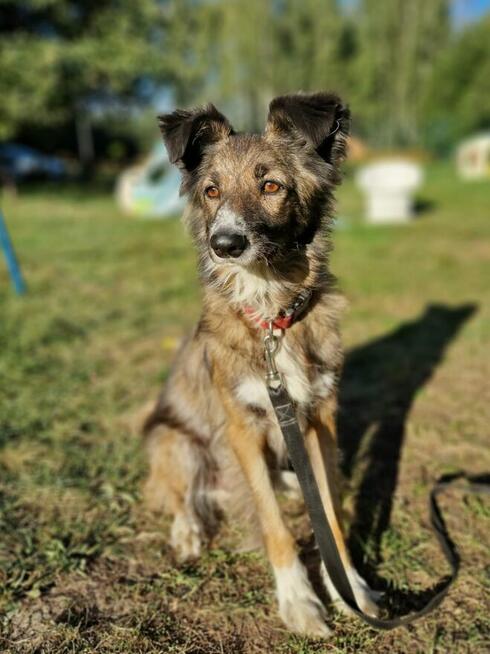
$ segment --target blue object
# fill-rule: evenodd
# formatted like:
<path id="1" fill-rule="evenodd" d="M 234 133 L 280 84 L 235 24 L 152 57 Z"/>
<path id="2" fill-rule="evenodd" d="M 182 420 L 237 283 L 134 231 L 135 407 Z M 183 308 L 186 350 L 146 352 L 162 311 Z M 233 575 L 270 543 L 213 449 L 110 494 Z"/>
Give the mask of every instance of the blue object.
<path id="1" fill-rule="evenodd" d="M 66 176 L 67 172 L 64 162 L 56 157 L 44 154 L 30 147 L 20 144 L 10 143 L 0 143 L 0 172 L 4 177 L 9 178 L 16 182 L 31 178 L 45 178 L 55 180 L 59 180 Z"/>
<path id="2" fill-rule="evenodd" d="M 27 289 L 21 273 L 20 267 L 12 244 L 2 212 L 0 210 L 0 245 L 4 252 L 11 279 L 15 289 L 18 294 L 24 294 Z"/>

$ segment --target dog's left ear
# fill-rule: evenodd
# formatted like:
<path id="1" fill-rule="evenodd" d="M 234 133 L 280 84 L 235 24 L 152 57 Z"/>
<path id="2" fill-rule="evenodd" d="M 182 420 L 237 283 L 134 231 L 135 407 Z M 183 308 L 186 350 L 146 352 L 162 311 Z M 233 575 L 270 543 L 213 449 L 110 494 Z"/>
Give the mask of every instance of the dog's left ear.
<path id="1" fill-rule="evenodd" d="M 345 155 L 346 137 L 349 133 L 350 113 L 347 107 L 343 105 L 339 97 L 332 93 L 299 93 L 277 97 L 270 103 L 266 131 L 266 135 L 271 138 L 302 137 L 326 161 L 335 165 L 341 161 Z"/>
<path id="2" fill-rule="evenodd" d="M 172 113 L 158 116 L 158 122 L 169 157 L 170 162 L 176 165 L 181 169 L 183 174 L 193 172 L 201 162 L 206 147 L 233 134 L 233 129 L 226 117 L 217 110 L 211 103 L 207 105 L 190 110 L 177 110 Z"/>

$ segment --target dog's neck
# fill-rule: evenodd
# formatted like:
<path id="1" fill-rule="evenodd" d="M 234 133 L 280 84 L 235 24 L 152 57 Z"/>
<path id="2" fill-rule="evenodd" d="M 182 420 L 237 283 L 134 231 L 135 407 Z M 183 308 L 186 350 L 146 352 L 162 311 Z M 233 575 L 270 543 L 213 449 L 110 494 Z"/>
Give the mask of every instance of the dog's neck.
<path id="1" fill-rule="evenodd" d="M 204 285 L 205 293 L 219 297 L 238 311 L 245 311 L 257 319 L 267 320 L 282 314 L 293 305 L 299 296 L 305 293 L 318 295 L 332 287 L 333 278 L 328 271 L 326 241 L 319 238 L 317 242 L 312 242 L 301 255 L 288 262 L 271 266 L 263 264 L 253 267 L 204 265 L 206 283 Z"/>

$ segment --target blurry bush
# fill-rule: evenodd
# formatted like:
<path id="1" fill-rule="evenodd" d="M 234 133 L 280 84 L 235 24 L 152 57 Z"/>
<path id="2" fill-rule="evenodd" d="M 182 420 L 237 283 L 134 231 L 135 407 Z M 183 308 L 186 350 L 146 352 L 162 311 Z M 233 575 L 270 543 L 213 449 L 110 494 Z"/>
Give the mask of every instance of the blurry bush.
<path id="1" fill-rule="evenodd" d="M 428 147 L 444 155 L 450 146 L 466 135 L 490 128 L 490 13 L 486 17 L 453 36 L 448 45 L 440 54 L 433 69 L 425 94 L 425 100 L 423 104 L 424 118 L 422 125 L 422 138 Z"/>
<path id="2" fill-rule="evenodd" d="M 270 96 L 291 90 L 335 89 L 352 105 L 354 132 L 367 144 L 388 149 L 425 147 L 444 154 L 460 137 L 476 129 L 490 126 L 490 16 L 461 28 L 455 25 L 452 0 L 274 0 L 138 0 L 1 0 L 0 5 L 0 140 L 17 140 L 46 150 L 76 153 L 86 169 L 90 169 L 97 157 L 120 164 L 151 145 L 157 134 L 154 118 L 158 105 L 184 105 L 211 100 L 227 112 L 239 128 L 261 129 Z"/>
<path id="3" fill-rule="evenodd" d="M 186 13 L 182 14 L 179 2 L 160 2 L 156 0 L 47 0 L 2 0 L 0 7 L 0 140 L 14 139 L 33 144 L 47 150 L 62 149 L 76 151 L 83 165 L 90 169 L 95 155 L 94 125 L 100 141 L 111 142 L 111 134 L 125 119 L 128 126 L 140 108 L 152 104 L 157 87 L 163 84 L 191 84 L 200 67 L 186 67 L 177 53 L 187 51 L 187 42 L 193 40 L 192 29 L 183 29 Z"/>

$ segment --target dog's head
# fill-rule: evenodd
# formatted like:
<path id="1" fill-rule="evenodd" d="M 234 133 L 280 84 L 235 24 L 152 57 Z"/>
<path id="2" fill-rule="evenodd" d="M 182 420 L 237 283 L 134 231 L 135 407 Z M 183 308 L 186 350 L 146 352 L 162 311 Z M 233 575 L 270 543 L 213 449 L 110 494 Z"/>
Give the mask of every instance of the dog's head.
<path id="1" fill-rule="evenodd" d="M 325 93 L 301 94 L 277 97 L 271 102 L 266 128 L 262 135 L 235 133 L 227 119 L 212 105 L 190 111 L 178 111 L 159 117 L 159 123 L 171 162 L 178 166 L 182 173 L 182 192 L 189 194 L 191 202 L 190 221 L 192 231 L 200 246 L 202 253 L 212 267 L 282 267 L 296 253 L 304 251 L 324 222 L 330 206 L 331 189 L 339 180 L 339 165 L 345 153 L 345 141 L 349 124 L 349 113 L 336 95 Z"/>

